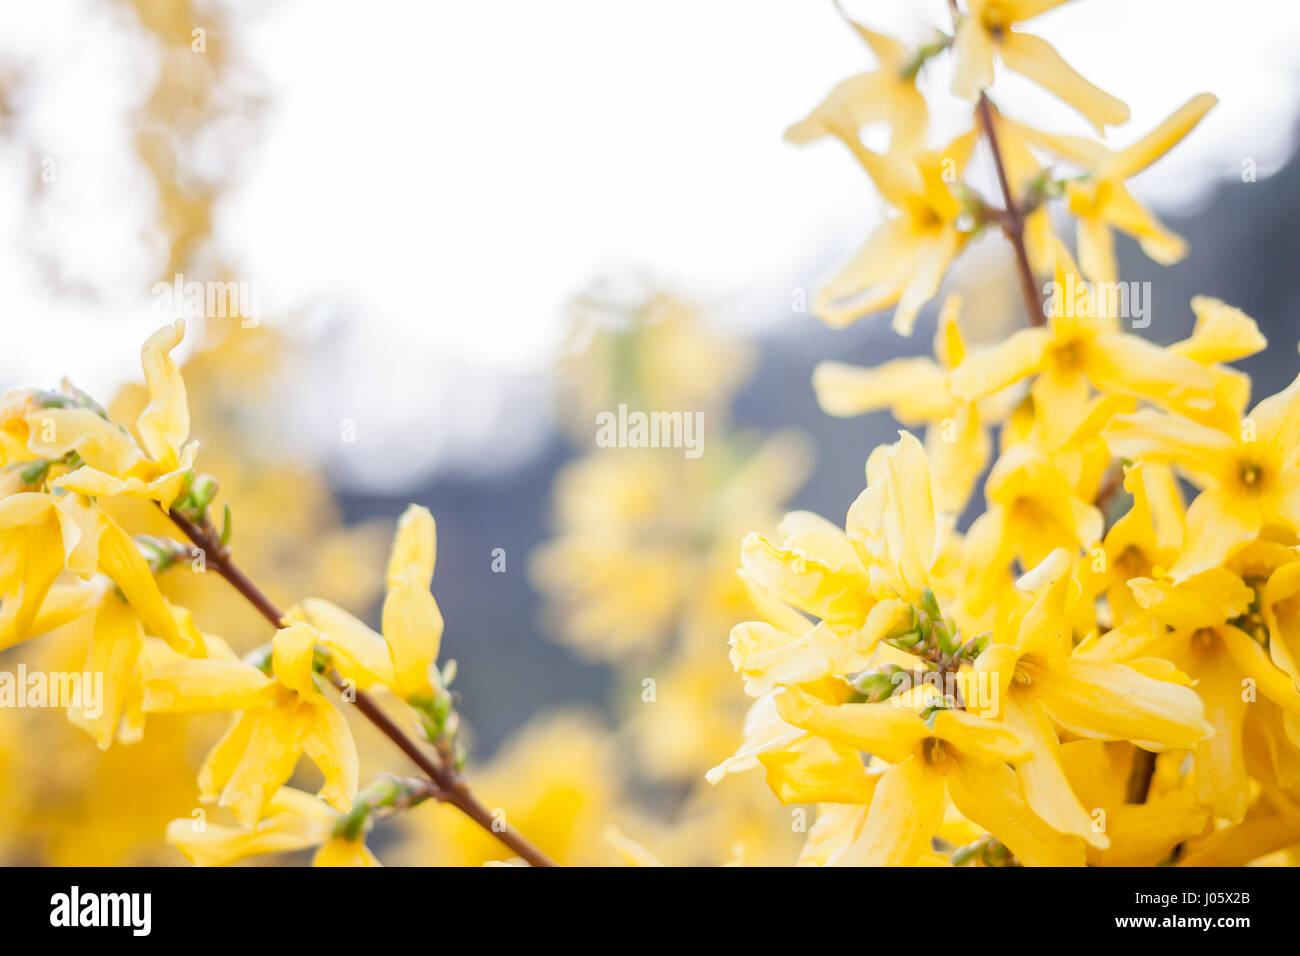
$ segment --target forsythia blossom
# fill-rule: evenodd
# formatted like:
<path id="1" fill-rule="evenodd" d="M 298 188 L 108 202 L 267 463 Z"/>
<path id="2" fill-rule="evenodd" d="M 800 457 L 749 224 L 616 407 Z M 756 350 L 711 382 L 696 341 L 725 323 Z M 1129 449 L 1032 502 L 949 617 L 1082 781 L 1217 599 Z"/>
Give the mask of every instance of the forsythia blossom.
<path id="1" fill-rule="evenodd" d="M 753 533 L 742 542 L 740 573 L 762 618 L 732 628 L 730 657 L 753 702 L 738 749 L 707 774 L 711 781 L 759 768 L 779 801 L 820 806 L 800 859 L 809 864 L 1145 865 L 1249 862 L 1299 841 L 1300 675 L 1300 380 L 1249 408 L 1250 380 L 1228 364 L 1266 347 L 1253 319 L 1216 299 L 1194 298 L 1195 327 L 1187 338 L 1162 348 L 1125 327 L 1124 304 L 1105 286 L 1117 277 L 1111 230 L 1129 233 L 1159 263 L 1179 259 L 1185 247 L 1129 194 L 1124 183 L 1183 139 L 1217 101 L 1203 93 L 1129 148 L 1034 130 L 1002 115 L 987 98 L 995 57 L 1079 109 L 1098 130 L 1128 120 L 1127 106 L 1080 78 L 1047 44 L 1018 27 L 1058 3 L 972 0 L 954 8 L 955 34 L 908 53 L 871 39 L 894 85 L 877 76 L 844 84 L 798 129 L 844 140 L 897 214 L 876 230 L 867 246 L 818 298 L 818 312 L 832 326 L 893 305 L 895 329 L 907 333 L 952 258 L 982 225 L 996 222 L 1015 245 L 1030 327 L 992 344 L 966 343 L 952 298 L 940 316 L 934 359 L 904 357 L 869 370 L 829 361 L 818 367 L 813 382 L 824 410 L 840 416 L 888 408 L 903 425 L 927 427 L 925 446 L 908 432 L 867 456 L 867 484 L 841 526 L 804 512 L 788 515 L 774 540 Z M 899 143 L 901 93 L 924 62 L 950 48 L 955 58 L 954 92 L 974 103 L 971 138 L 937 152 Z M 997 205 L 961 180 L 976 139 L 990 149 L 1003 202 Z M 1076 219 L 1079 261 L 1033 219 L 1057 198 Z M 866 149 L 857 134 L 872 122 L 888 124 L 895 136 L 887 156 Z M 963 532 L 957 520 L 982 473 L 985 508 Z M 890 109 L 852 101 L 893 89 Z M 1043 160 L 1064 160 L 1082 172 L 1065 179 Z"/>

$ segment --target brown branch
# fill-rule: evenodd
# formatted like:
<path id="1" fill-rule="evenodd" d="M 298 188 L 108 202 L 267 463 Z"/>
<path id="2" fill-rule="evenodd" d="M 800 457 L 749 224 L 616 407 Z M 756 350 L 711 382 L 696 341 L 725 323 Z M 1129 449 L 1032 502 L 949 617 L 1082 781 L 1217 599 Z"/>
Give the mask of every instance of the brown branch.
<path id="1" fill-rule="evenodd" d="M 1024 215 L 1019 205 L 1015 202 L 996 134 L 992 106 L 985 92 L 981 90 L 976 107 L 977 120 L 990 146 L 1004 205 L 998 217 L 1004 234 L 1010 242 L 1015 255 L 1020 286 L 1030 326 L 1045 326 L 1042 303 L 1029 261 L 1024 240 Z M 955 37 L 959 20 L 963 15 L 956 0 L 948 0 L 952 17 Z"/>
<path id="2" fill-rule="evenodd" d="M 1045 322 L 1042 303 L 1029 261 L 1024 239 L 1025 219 L 1020 207 L 1014 199 L 995 131 L 992 106 L 985 93 L 981 91 L 976 108 L 976 113 L 983 132 L 989 143 L 1003 199 L 1003 207 L 1000 218 L 1003 233 L 1011 244 L 1015 255 L 1020 286 L 1030 326 L 1043 326 Z"/>
<path id="3" fill-rule="evenodd" d="M 437 762 L 397 725 L 372 697 L 360 690 L 348 687 L 336 673 L 331 675 L 332 683 L 350 703 L 398 747 L 429 779 L 439 794 L 439 798 L 455 806 L 532 866 L 555 866 L 554 862 L 516 830 L 497 820 L 472 792 L 462 778 L 449 767 Z M 204 554 L 206 565 L 213 568 L 277 629 L 284 625 L 285 615 L 238 566 L 214 534 L 173 510 L 168 510 L 167 515 Z"/>

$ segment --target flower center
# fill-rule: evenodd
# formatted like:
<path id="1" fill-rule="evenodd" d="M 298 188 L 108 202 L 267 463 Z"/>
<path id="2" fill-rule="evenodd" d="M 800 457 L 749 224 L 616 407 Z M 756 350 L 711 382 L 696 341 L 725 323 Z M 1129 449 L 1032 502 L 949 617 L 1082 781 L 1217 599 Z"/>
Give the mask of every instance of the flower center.
<path id="1" fill-rule="evenodd" d="M 948 756 L 944 741 L 937 737 L 928 737 L 922 741 L 922 757 L 928 764 L 937 766 L 945 762 Z"/>

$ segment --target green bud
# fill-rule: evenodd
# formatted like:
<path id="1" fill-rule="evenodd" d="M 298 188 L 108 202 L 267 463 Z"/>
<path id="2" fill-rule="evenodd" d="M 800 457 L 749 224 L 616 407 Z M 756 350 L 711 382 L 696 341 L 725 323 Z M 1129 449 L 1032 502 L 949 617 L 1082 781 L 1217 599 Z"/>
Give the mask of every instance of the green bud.
<path id="1" fill-rule="evenodd" d="M 974 661 L 988 646 L 991 641 L 991 631 L 969 639 L 958 650 L 956 656 L 967 661 Z"/>
<path id="2" fill-rule="evenodd" d="M 936 621 L 941 620 L 943 616 L 934 593 L 929 587 L 922 590 L 922 599 L 921 606 L 925 612 L 932 621 Z"/>
<path id="3" fill-rule="evenodd" d="M 951 865 L 955 867 L 964 866 L 973 861 L 976 855 L 982 848 L 979 840 L 970 844 L 961 847 L 954 851 L 950 859 Z"/>
<path id="4" fill-rule="evenodd" d="M 31 464 L 22 471 L 19 476 L 24 485 L 33 486 L 40 484 L 45 478 L 50 468 L 51 464 L 50 460 L 41 459 Z"/>
<path id="5" fill-rule="evenodd" d="M 889 699 L 897 687 L 891 673 L 883 671 L 867 671 L 854 679 L 853 686 L 864 701 L 875 703 Z M 894 665 L 896 672 L 901 669 Z"/>

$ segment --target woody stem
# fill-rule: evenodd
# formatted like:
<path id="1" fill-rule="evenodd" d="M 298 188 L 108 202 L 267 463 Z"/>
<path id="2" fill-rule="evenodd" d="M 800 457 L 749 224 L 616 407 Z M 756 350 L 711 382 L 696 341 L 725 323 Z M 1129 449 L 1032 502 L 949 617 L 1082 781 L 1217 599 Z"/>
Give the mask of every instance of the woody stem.
<path id="1" fill-rule="evenodd" d="M 990 147 L 1003 200 L 1003 208 L 1000 218 L 1003 233 L 1011 244 L 1015 255 L 1018 276 L 1030 326 L 1044 326 L 1045 320 L 1042 305 L 1028 257 L 1024 237 L 1025 222 L 1023 212 L 1014 199 L 995 131 L 991 104 L 986 95 L 981 91 L 976 109 L 978 120 Z"/>
<path id="2" fill-rule="evenodd" d="M 348 701 L 386 736 L 427 776 L 439 793 L 439 798 L 455 806 L 532 866 L 555 866 L 554 862 L 520 833 L 499 820 L 477 799 L 463 779 L 450 768 L 436 761 L 426 752 L 385 713 L 375 700 L 363 691 L 347 686 L 337 674 L 331 674 L 332 683 Z M 234 561 L 215 535 L 174 510 L 168 510 L 167 515 L 203 553 L 207 566 L 213 568 L 277 629 L 284 625 L 285 615 Z"/>
<path id="3" fill-rule="evenodd" d="M 1031 326 L 1044 326 L 1045 320 L 1042 305 L 1028 257 L 1024 239 L 1024 213 L 1014 199 L 995 130 L 991 102 L 982 90 L 976 106 L 976 118 L 989 144 L 996 171 L 1003 202 L 999 217 L 1003 233 L 1011 244 L 1015 256 L 1020 287 L 1026 308 L 1028 320 Z M 952 15 L 955 37 L 959 20 L 963 15 L 957 0 L 949 0 L 949 7 Z"/>

